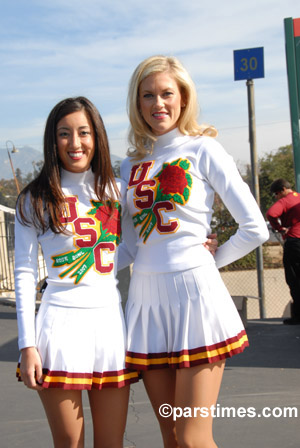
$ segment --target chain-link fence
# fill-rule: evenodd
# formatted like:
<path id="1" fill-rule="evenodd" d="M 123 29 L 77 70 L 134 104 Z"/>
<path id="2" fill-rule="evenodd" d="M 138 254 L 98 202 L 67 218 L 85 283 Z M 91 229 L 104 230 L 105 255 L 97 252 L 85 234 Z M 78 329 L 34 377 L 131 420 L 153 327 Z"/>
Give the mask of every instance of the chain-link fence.
<path id="1" fill-rule="evenodd" d="M 263 279 L 265 302 L 265 313 L 267 318 L 278 318 L 290 316 L 290 303 L 291 297 L 285 279 L 284 271 L 282 263 L 283 249 L 281 243 L 269 242 L 263 245 L 264 260 Z M 223 280 L 232 296 L 243 296 L 247 297 L 247 315 L 249 319 L 253 319 L 260 318 L 260 306 L 258 294 L 258 274 L 256 269 L 250 270 L 236 270 L 221 272 Z"/>

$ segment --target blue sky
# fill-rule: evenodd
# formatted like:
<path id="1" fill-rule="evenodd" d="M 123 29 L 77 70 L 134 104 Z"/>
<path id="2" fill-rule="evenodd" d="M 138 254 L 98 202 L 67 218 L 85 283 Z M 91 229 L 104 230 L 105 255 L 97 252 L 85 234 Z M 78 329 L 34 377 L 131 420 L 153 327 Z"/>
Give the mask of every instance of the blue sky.
<path id="1" fill-rule="evenodd" d="M 300 18 L 299 0 L 255 0 L 251 2 L 231 0 L 192 1 L 188 2 L 177 0 L 115 0 L 52 0 L 48 2 L 41 0 L 12 0 L 2 3 L 0 21 L 0 147 L 5 147 L 6 140 L 12 140 L 18 148 L 29 145 L 41 151 L 44 125 L 49 112 L 57 102 L 68 96 L 85 95 L 97 106 L 105 122 L 113 154 L 125 157 L 127 146 L 126 138 L 128 127 L 126 108 L 127 89 L 130 76 L 137 64 L 143 59 L 154 54 L 164 54 L 177 56 L 191 73 L 197 88 L 201 113 L 198 120 L 213 124 L 219 129 L 219 140 L 238 163 L 249 163 L 247 91 L 245 81 L 234 81 L 233 68 L 233 50 L 247 48 L 264 47 L 265 78 L 255 80 L 255 102 L 258 156 L 291 142 L 291 137 L 285 55 L 284 29 L 283 20 L 287 17 Z"/>

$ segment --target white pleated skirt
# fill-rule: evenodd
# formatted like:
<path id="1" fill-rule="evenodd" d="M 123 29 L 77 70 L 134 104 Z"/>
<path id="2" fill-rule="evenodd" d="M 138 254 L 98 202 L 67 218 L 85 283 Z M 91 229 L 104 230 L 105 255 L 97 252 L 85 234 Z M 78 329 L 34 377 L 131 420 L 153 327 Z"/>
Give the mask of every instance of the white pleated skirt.
<path id="1" fill-rule="evenodd" d="M 169 367 L 176 368 L 183 368 L 208 363 L 213 363 L 240 353 L 249 345 L 247 336 L 239 315 L 231 297 L 225 286 L 215 265 L 207 265 L 184 271 L 159 274 L 134 271 L 131 280 L 128 301 L 126 307 L 126 320 L 128 337 L 126 357 L 126 367 L 131 369 L 144 370 Z"/>
<path id="2" fill-rule="evenodd" d="M 115 387 L 119 388 L 131 383 L 138 381 L 138 373 L 125 368 L 126 337 L 125 324 L 121 304 L 118 303 L 108 307 L 96 308 L 80 308 L 62 307 L 45 302 L 41 304 L 36 319 L 36 345 L 42 360 L 43 372 L 43 388 L 52 388 L 88 390 L 93 388 L 100 389 L 110 387 Z M 20 380 L 20 372 L 18 367 L 17 375 Z"/>

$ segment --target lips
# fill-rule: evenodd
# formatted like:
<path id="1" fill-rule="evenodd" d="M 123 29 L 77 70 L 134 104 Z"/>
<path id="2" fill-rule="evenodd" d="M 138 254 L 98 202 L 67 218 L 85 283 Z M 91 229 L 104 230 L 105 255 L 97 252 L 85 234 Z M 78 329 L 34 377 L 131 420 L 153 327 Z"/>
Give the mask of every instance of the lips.
<path id="1" fill-rule="evenodd" d="M 163 112 L 158 112 L 160 113 L 154 113 L 152 116 L 157 119 L 162 119 L 168 116 L 168 114 Z"/>
<path id="2" fill-rule="evenodd" d="M 68 152 L 69 157 L 74 160 L 78 160 L 82 158 L 83 154 L 83 151 L 79 151 L 75 152 Z"/>

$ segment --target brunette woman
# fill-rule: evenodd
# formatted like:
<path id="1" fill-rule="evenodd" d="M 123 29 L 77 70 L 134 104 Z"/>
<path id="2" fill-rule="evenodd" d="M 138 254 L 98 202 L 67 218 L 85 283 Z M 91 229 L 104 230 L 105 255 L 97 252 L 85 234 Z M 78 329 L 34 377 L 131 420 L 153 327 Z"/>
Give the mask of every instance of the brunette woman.
<path id="1" fill-rule="evenodd" d="M 44 165 L 39 176 L 22 191 L 18 200 L 15 233 L 15 274 L 19 340 L 21 359 L 17 374 L 27 387 L 38 392 L 47 416 L 56 448 L 78 448 L 84 446 L 84 418 L 82 398 L 82 391 L 87 390 L 92 414 L 94 434 L 94 447 L 122 448 L 126 421 L 129 389 L 129 384 L 138 380 L 137 372 L 125 369 L 125 328 L 115 272 L 116 254 L 121 235 L 120 217 L 127 230 L 133 225 L 127 220 L 122 197 L 126 189 L 124 183 L 115 181 L 111 165 L 107 138 L 103 122 L 95 106 L 85 97 L 64 99 L 54 107 L 47 120 L 44 137 Z M 47 286 L 38 313 L 35 319 L 35 302 L 37 278 L 38 245 L 42 248 L 48 271 Z"/>

